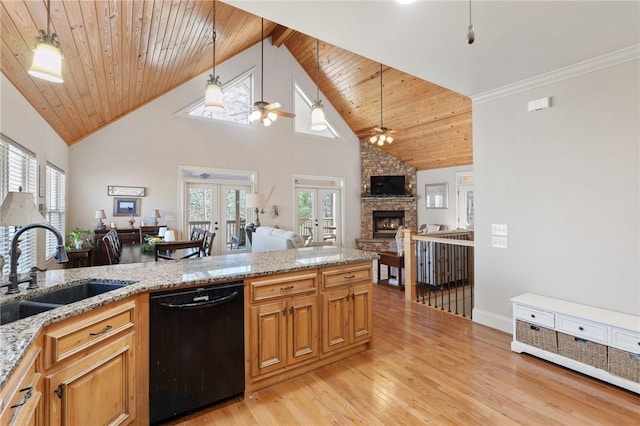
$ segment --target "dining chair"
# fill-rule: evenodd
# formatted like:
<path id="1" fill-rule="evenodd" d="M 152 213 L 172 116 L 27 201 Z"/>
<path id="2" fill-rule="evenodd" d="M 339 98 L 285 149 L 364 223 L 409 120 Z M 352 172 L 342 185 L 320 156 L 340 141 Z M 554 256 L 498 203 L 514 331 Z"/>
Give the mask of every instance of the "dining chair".
<path id="1" fill-rule="evenodd" d="M 204 231 L 204 236 L 202 250 L 202 256 L 211 256 L 212 252 L 213 244 L 214 238 L 215 240 L 216 233 L 207 230 Z"/>
<path id="2" fill-rule="evenodd" d="M 145 238 L 148 236 L 157 236 L 159 231 L 159 227 L 157 226 L 140 226 L 139 230 L 140 232 L 140 244 L 144 244 L 145 242 Z"/>
<path id="3" fill-rule="evenodd" d="M 198 240 L 175 241 L 169 242 L 160 242 L 155 244 L 155 260 L 177 260 L 197 257 L 201 257 L 202 250 L 204 242 L 203 238 Z M 172 255 L 172 252 L 176 252 L 176 256 Z"/>
<path id="4" fill-rule="evenodd" d="M 116 229 L 111 229 L 108 233 L 104 235 L 102 239 L 104 246 L 107 253 L 107 257 L 110 265 L 118 264 L 120 263 L 121 253 L 122 253 L 120 240 L 117 233 Z"/>
<path id="5" fill-rule="evenodd" d="M 198 227 L 194 227 L 191 232 L 189 240 L 198 240 L 203 238 L 204 236 L 204 231 L 202 228 Z"/>

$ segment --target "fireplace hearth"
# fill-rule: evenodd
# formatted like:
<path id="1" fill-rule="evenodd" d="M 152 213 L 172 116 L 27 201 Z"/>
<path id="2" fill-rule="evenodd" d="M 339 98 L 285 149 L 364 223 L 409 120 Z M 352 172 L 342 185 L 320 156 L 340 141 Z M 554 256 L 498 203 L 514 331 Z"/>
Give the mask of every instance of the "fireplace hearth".
<path id="1" fill-rule="evenodd" d="M 384 238 L 393 239 L 399 227 L 404 225 L 404 221 L 405 211 L 373 211 L 373 238 Z"/>

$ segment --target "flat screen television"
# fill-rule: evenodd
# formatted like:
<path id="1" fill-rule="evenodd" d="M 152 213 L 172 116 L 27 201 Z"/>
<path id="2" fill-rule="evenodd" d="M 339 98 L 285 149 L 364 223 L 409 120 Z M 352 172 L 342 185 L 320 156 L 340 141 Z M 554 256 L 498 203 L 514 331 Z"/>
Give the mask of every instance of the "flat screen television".
<path id="1" fill-rule="evenodd" d="M 405 176 L 371 176 L 371 195 L 405 195 Z"/>

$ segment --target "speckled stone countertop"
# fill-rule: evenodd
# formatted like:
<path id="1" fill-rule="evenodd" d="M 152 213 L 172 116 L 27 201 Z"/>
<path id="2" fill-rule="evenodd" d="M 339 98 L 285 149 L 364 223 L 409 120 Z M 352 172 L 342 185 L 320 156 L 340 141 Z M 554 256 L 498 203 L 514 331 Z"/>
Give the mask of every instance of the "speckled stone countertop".
<path id="1" fill-rule="evenodd" d="M 244 279 L 250 277 L 315 268 L 321 266 L 335 266 L 377 259 L 377 254 L 354 249 L 329 246 L 296 249 L 256 253 L 242 253 L 189 260 L 154 262 L 55 270 L 37 274 L 40 288 L 26 291 L 27 283 L 19 285 L 23 290 L 17 294 L 7 295 L 5 288 L 0 295 L 0 310 L 3 304 L 44 293 L 55 288 L 61 288 L 73 285 L 88 279 L 102 279 L 120 281 L 134 281 L 134 283 L 115 290 L 4 325 L 0 326 L 0 391 L 37 335 L 45 326 L 104 305 L 142 292 L 169 289 L 176 287 L 198 284 L 212 284 Z"/>

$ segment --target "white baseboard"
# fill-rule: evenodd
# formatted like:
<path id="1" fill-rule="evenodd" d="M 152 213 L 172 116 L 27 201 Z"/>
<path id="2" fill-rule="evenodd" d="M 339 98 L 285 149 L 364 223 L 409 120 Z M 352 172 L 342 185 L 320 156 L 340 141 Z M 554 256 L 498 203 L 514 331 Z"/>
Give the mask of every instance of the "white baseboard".
<path id="1" fill-rule="evenodd" d="M 513 319 L 510 317 L 501 316 L 491 312 L 480 310 L 474 307 L 473 312 L 473 321 L 480 324 L 512 334 L 513 330 Z"/>

